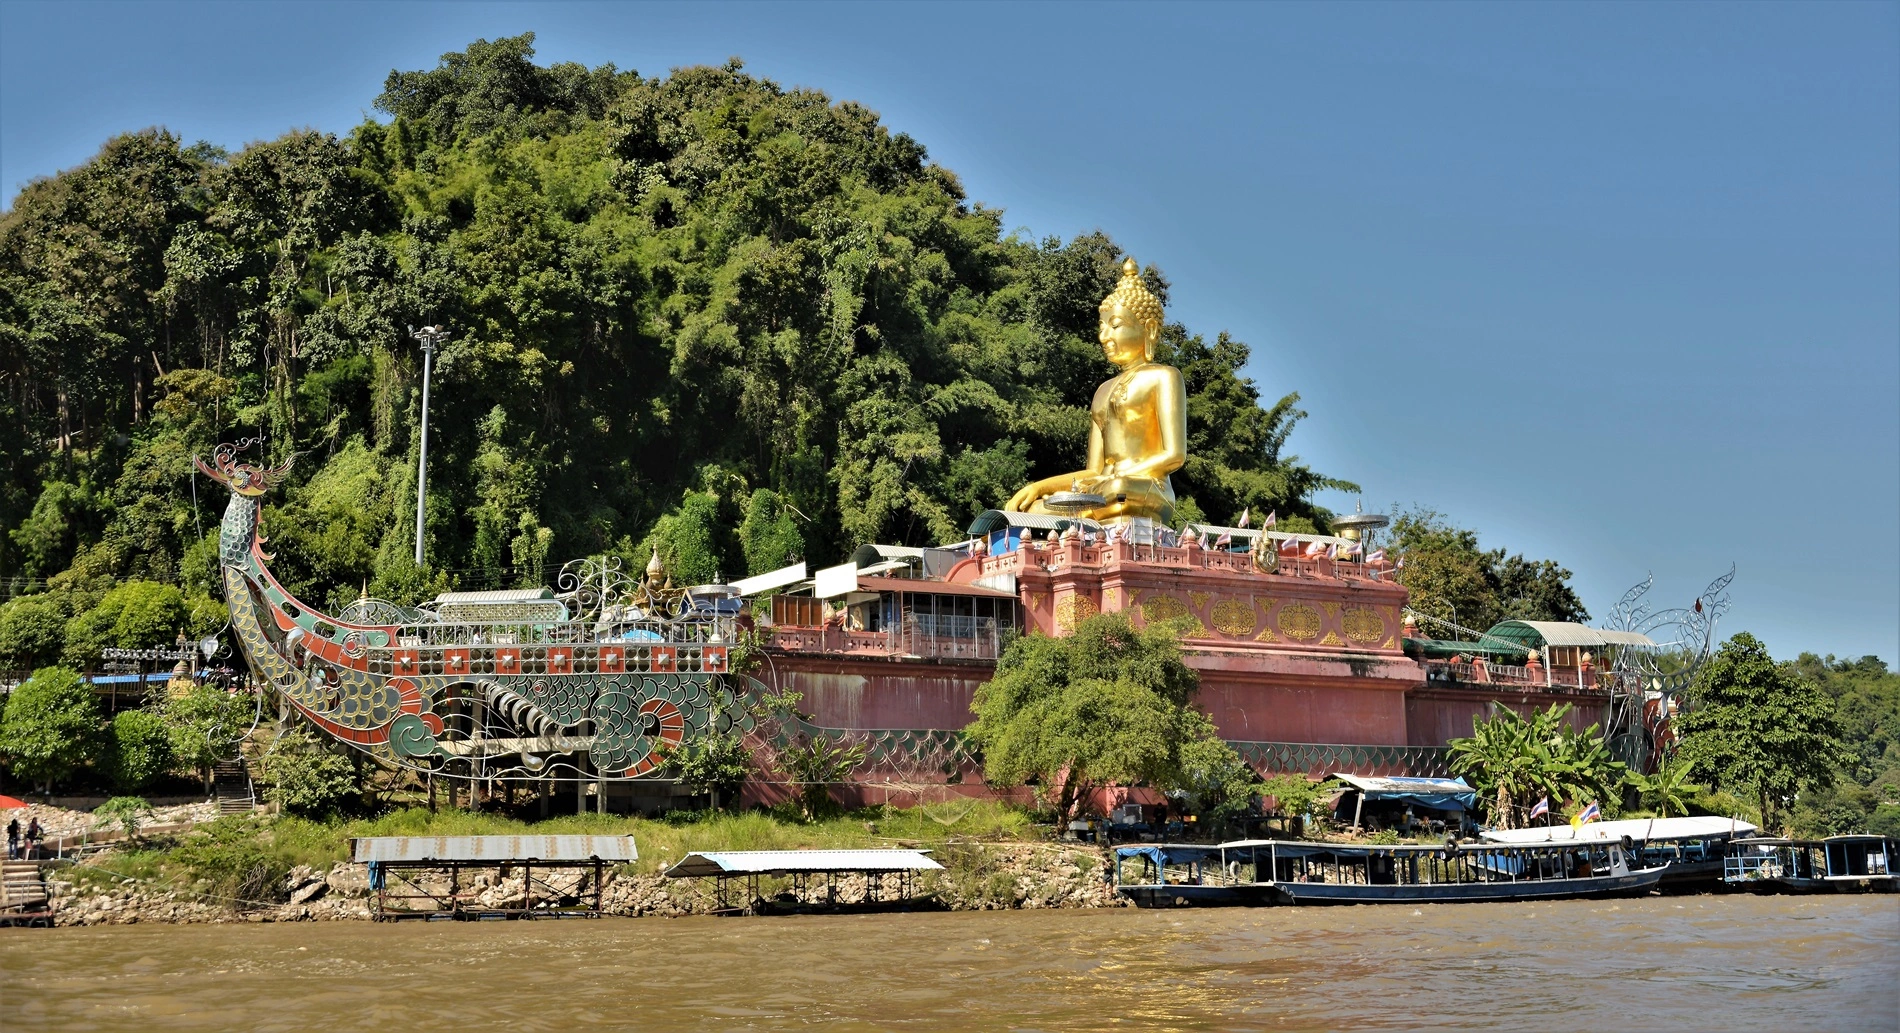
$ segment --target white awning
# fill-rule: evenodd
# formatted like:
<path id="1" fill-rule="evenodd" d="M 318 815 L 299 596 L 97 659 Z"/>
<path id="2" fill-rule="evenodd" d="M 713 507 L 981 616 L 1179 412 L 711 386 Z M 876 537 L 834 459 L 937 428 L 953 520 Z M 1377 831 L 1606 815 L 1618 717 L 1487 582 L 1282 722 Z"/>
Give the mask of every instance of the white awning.
<path id="1" fill-rule="evenodd" d="M 1595 844 L 1620 841 L 1625 835 L 1637 841 L 1703 838 L 1717 836 L 1749 836 L 1758 828 L 1745 820 L 1717 816 L 1692 816 L 1654 819 L 1628 819 L 1587 823 L 1577 830 L 1566 824 L 1521 829 L 1484 831 L 1480 834 L 1483 840 L 1509 845 L 1586 843 Z"/>
<path id="2" fill-rule="evenodd" d="M 944 866 L 926 856 L 927 851 L 895 849 L 868 849 L 864 850 L 801 850 L 692 852 L 664 872 L 668 878 L 681 878 L 741 874 L 784 874 L 798 872 L 874 872 L 940 870 Z"/>

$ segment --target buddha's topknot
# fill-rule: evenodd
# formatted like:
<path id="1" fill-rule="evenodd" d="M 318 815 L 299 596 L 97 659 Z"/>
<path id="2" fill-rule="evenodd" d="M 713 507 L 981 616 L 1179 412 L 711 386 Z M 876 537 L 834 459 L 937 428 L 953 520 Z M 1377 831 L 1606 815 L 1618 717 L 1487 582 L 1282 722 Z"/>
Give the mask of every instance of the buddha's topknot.
<path id="1" fill-rule="evenodd" d="M 1115 288 L 1102 302 L 1101 310 L 1105 312 L 1117 304 L 1121 305 L 1147 328 L 1152 335 L 1158 333 L 1162 323 L 1163 310 L 1161 300 L 1145 285 L 1134 258 L 1130 257 L 1123 262 L 1121 277 Z"/>

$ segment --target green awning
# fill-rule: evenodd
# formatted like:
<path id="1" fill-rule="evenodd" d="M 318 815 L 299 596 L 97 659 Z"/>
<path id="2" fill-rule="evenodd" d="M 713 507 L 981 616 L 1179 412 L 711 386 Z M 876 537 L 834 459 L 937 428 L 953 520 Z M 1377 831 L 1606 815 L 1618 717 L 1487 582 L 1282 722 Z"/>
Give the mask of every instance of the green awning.
<path id="1" fill-rule="evenodd" d="M 1489 658 L 1505 658 L 1521 663 L 1527 658 L 1529 650 L 1522 646 L 1502 641 L 1494 641 L 1482 643 L 1468 641 L 1406 638 L 1403 644 L 1404 652 L 1430 659 L 1448 659 L 1460 654 L 1471 656 L 1483 654 Z"/>

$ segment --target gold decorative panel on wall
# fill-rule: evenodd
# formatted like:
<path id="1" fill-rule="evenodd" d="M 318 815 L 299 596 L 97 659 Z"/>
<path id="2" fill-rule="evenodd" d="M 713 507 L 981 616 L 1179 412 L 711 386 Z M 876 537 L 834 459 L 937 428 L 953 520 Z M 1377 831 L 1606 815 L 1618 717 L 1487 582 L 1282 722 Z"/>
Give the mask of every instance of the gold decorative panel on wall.
<path id="1" fill-rule="evenodd" d="M 1214 627 L 1224 634 L 1235 637 L 1244 637 L 1252 634 L 1256 626 L 1255 608 L 1251 600 L 1231 599 L 1222 599 L 1214 604 L 1210 616 Z"/>
<path id="2" fill-rule="evenodd" d="M 1282 606 L 1278 613 L 1276 622 L 1281 633 L 1287 637 L 1296 641 L 1309 642 L 1318 637 L 1322 626 L 1320 612 L 1313 607 L 1304 603 L 1293 602 Z"/>
<path id="3" fill-rule="evenodd" d="M 1342 626 L 1347 638 L 1355 642 L 1366 644 L 1376 643 L 1386 636 L 1385 622 L 1377 611 L 1368 607 L 1350 606 L 1343 611 Z"/>

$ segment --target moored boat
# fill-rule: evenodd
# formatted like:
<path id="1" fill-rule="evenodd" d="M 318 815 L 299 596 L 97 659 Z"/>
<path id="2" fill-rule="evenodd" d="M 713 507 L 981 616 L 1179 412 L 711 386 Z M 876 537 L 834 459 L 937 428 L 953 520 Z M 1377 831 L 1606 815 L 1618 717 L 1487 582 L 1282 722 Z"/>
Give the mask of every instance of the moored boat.
<path id="1" fill-rule="evenodd" d="M 1732 887 L 1760 893 L 1893 892 L 1900 889 L 1900 881 L 1891 864 L 1900 854 L 1900 841 L 1876 835 L 1840 835 L 1821 840 L 1764 837 L 1736 840 L 1730 844 L 1725 863 L 1724 882 Z"/>
<path id="2" fill-rule="evenodd" d="M 1753 836 L 1759 831 L 1754 824 L 1738 819 L 1715 816 L 1617 820 L 1589 823 L 1576 828 L 1567 824 L 1507 830 L 1487 830 L 1479 834 L 1484 841 L 1509 845 L 1619 845 L 1630 854 L 1632 865 L 1638 868 L 1665 866 L 1658 885 L 1662 892 L 1696 892 L 1722 888 L 1728 844 L 1734 840 Z"/>
<path id="3" fill-rule="evenodd" d="M 1665 867 L 1631 868 L 1632 855 L 1618 843 L 1558 845 L 1448 844 L 1444 846 L 1372 845 L 1248 839 L 1214 845 L 1163 844 L 1123 847 L 1116 850 L 1117 891 L 1140 906 L 1255 906 L 1267 904 L 1446 903 L 1641 896 L 1654 890 Z"/>

